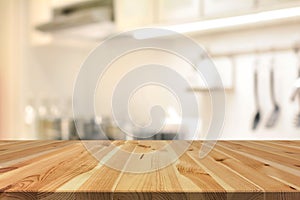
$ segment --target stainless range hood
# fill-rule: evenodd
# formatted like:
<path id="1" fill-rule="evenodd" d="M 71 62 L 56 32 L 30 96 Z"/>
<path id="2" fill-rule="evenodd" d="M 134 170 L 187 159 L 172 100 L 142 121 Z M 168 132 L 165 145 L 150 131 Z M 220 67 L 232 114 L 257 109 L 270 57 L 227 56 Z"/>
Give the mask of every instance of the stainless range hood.
<path id="1" fill-rule="evenodd" d="M 57 7 L 52 10 L 53 19 L 50 21 L 36 26 L 37 30 L 45 32 L 49 32 L 58 35 L 72 36 L 85 37 L 95 39 L 103 38 L 109 35 L 114 31 L 113 14 L 113 5 L 112 0 L 89 0 L 87 1 L 82 1 L 65 6 Z"/>

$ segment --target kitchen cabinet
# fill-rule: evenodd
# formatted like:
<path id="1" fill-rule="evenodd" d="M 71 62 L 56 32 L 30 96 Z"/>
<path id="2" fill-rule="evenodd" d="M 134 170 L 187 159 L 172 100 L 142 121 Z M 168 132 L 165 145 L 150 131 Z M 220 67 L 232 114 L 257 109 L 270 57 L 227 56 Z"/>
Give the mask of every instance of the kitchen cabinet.
<path id="1" fill-rule="evenodd" d="M 299 1 L 297 0 L 259 0 L 258 2 L 259 6 L 265 7 L 280 6 L 288 5 L 297 4 L 299 5 Z"/>
<path id="2" fill-rule="evenodd" d="M 204 16 L 207 17 L 216 17 L 237 14 L 237 13 L 241 13 L 249 11 L 254 8 L 254 0 L 242 0 L 244 1 L 236 0 L 203 0 L 204 2 Z"/>
<path id="3" fill-rule="evenodd" d="M 29 24 L 29 31 L 30 45 L 42 45 L 50 43 L 52 41 L 52 37 L 50 34 L 38 31 L 34 28 L 39 24 L 44 23 L 52 19 L 51 5 L 51 1 L 47 0 L 42 1 L 30 0 L 28 4 L 28 10 L 25 11 L 28 12 L 28 16 L 26 16 Z"/>
<path id="4" fill-rule="evenodd" d="M 168 23 L 170 24 L 174 24 L 182 22 L 193 21 L 200 18 L 201 13 L 201 1 L 197 0 L 115 0 L 115 18 L 118 29 L 121 30 L 156 24 L 164 24 Z"/>
<path id="5" fill-rule="evenodd" d="M 199 159 L 199 149 L 203 143 L 199 141 L 194 141 L 184 154 L 175 162 L 164 168 L 147 173 L 129 173 L 120 171 L 107 167 L 97 160 L 86 150 L 81 141 L 0 141 L 0 158 L 1 162 L 0 173 L 0 198 L 25 199 L 29 198 L 36 199 L 155 199 L 265 199 L 300 199 L 300 152 L 299 147 L 300 141 L 219 141 L 211 152 L 203 159 Z M 84 141 L 89 143 L 90 150 L 97 153 L 100 159 L 123 164 L 124 167 L 130 163 L 136 165 L 159 165 L 162 157 L 158 157 L 151 153 L 173 141 L 113 141 L 113 144 L 120 148 L 116 151 L 112 149 L 109 141 Z M 129 157 L 118 157 L 121 149 L 141 155 L 137 161 Z M 168 158 L 168 154 L 174 155 L 174 150 L 166 147 L 164 160 Z"/>
<path id="6" fill-rule="evenodd" d="M 50 0 L 51 2 L 51 6 L 54 7 L 68 6 L 69 5 L 79 3 L 86 1 L 87 0 Z"/>
<path id="7" fill-rule="evenodd" d="M 114 9 L 114 16 L 116 24 L 118 30 L 125 30 L 142 26 L 145 26 L 150 25 L 154 23 L 154 1 L 150 0 L 115 0 L 114 3 L 115 8 Z"/>
<path id="8" fill-rule="evenodd" d="M 202 13 L 202 0 L 159 0 L 158 3 L 158 22 L 161 23 L 171 23 L 171 24 L 189 21 L 193 21 L 199 19 Z"/>

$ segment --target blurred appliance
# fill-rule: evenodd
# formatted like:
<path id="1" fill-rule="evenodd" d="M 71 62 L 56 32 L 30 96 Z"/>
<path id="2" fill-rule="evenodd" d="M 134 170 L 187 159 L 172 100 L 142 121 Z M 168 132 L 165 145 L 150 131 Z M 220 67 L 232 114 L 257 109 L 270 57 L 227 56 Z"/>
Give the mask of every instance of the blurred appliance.
<path id="1" fill-rule="evenodd" d="M 55 34 L 65 35 L 70 36 L 85 37 L 93 39 L 105 38 L 112 33 L 114 29 L 113 16 L 113 4 L 112 0 L 87 0 L 83 1 L 75 1 L 72 3 L 65 5 L 57 6 L 52 9 L 52 15 L 53 17 L 51 21 L 36 26 L 36 29 L 45 32 L 49 32 Z"/>

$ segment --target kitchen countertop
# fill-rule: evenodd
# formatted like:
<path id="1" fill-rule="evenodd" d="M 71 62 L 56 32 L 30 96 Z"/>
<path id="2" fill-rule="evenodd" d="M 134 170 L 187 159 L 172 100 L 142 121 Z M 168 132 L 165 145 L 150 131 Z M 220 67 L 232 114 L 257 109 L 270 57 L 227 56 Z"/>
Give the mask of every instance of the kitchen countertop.
<path id="1" fill-rule="evenodd" d="M 132 199 L 245 199 L 300 199 L 300 141 L 219 141 L 209 155 L 202 159 L 198 157 L 202 141 L 194 141 L 187 151 L 175 162 L 164 168 L 152 172 L 139 174 L 119 171 L 102 164 L 93 157 L 85 148 L 81 141 L 0 141 L 0 199 Z M 141 154 L 140 160 L 131 161 L 137 164 L 142 163 L 152 162 L 151 154 L 146 152 L 154 151 L 171 141 L 147 141 L 114 141 L 114 144 L 127 151 Z M 95 145 L 95 149 L 100 150 L 107 148 L 108 141 L 86 141 L 91 146 Z M 114 153 L 109 154 L 113 160 Z M 116 158 L 114 162 L 122 162 Z M 107 160 L 108 150 L 105 154 Z"/>

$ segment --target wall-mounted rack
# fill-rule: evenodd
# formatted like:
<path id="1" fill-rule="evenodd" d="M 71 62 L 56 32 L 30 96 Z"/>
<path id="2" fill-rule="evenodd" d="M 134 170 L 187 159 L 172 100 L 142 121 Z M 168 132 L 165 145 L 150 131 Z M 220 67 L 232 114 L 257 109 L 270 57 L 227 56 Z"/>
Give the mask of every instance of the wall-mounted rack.
<path id="1" fill-rule="evenodd" d="M 279 52 L 294 51 L 297 49 L 300 49 L 300 45 L 298 42 L 297 45 L 291 46 L 280 46 L 269 48 L 252 49 L 248 49 L 236 51 L 228 52 L 219 52 L 207 51 L 210 56 L 214 58 L 223 57 L 232 57 L 244 55 L 259 54 L 263 54 L 275 52 Z"/>
<path id="2" fill-rule="evenodd" d="M 291 51 L 297 54 L 299 54 L 300 53 L 300 42 L 298 42 L 294 45 L 286 46 L 279 46 L 271 48 L 250 49 L 228 52 L 216 52 L 208 51 L 208 55 L 212 57 L 213 58 L 228 58 L 231 60 L 232 66 L 232 78 L 233 80 L 235 76 L 235 61 L 234 57 L 238 56 L 247 55 L 255 55 L 271 53 L 278 52 L 284 52 Z M 234 90 L 234 81 L 232 80 L 232 85 L 231 87 L 223 88 L 216 88 L 198 87 L 188 88 L 187 91 L 192 92 L 205 93 L 210 91 L 211 90 L 224 90 L 227 92 L 233 92 Z M 300 59 L 300 55 L 299 55 L 299 59 Z"/>

